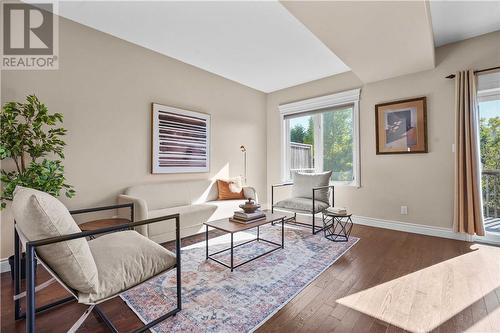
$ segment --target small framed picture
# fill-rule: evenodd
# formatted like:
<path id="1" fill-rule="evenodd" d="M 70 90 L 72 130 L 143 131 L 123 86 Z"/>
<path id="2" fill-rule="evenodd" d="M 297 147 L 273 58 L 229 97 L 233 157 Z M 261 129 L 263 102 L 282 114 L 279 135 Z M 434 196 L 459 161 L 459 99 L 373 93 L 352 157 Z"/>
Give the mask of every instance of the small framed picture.
<path id="1" fill-rule="evenodd" d="M 378 104 L 375 107 L 376 139 L 376 154 L 395 154 L 424 153 L 428 153 L 426 114 L 426 97 L 421 97 L 417 98 Z"/>

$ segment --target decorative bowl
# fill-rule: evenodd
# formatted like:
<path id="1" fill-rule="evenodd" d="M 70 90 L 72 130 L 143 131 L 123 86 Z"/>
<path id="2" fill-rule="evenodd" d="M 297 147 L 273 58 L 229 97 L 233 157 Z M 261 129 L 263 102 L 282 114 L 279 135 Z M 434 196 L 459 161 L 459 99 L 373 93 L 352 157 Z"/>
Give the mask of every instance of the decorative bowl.
<path id="1" fill-rule="evenodd" d="M 252 199 L 248 199 L 244 204 L 240 204 L 239 207 L 246 213 L 253 213 L 262 206 L 260 204 L 256 204 Z"/>

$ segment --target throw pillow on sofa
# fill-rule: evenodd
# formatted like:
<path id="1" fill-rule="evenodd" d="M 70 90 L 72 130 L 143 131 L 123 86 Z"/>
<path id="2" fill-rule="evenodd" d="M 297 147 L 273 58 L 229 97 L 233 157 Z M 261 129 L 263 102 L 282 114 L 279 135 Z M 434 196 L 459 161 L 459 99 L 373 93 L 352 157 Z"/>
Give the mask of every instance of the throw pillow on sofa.
<path id="1" fill-rule="evenodd" d="M 217 180 L 218 196 L 218 200 L 232 200 L 245 199 L 244 193 L 242 188 L 241 181 L 238 177 L 234 179 L 226 180 Z"/>

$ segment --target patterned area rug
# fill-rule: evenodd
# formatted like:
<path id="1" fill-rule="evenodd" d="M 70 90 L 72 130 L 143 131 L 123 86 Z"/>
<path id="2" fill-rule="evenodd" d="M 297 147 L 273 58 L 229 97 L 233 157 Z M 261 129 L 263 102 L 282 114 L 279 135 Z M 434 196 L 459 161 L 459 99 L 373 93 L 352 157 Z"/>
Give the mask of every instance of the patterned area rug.
<path id="1" fill-rule="evenodd" d="M 182 283 L 183 307 L 182 311 L 153 328 L 153 332 L 188 332 L 192 333 L 205 332 L 221 333 L 238 332 L 252 332 L 281 308 L 355 244 L 359 239 L 350 236 L 349 241 L 336 243 L 325 239 L 321 233 L 314 235 L 307 229 L 286 225 L 285 230 L 285 247 L 237 268 L 233 272 L 212 260 L 205 261 L 205 241 L 182 248 Z M 175 307 L 175 270 L 164 274 L 121 295 L 123 299 L 142 321 L 148 322 L 167 312 Z M 234 252 L 235 264 L 270 249 L 270 245 L 264 242 L 252 242 L 236 248 Z M 261 237 L 279 243 L 281 235 L 281 226 L 261 226 Z M 226 248 L 229 244 L 229 235 L 224 235 L 210 240 L 210 253 Z M 243 232 L 235 235 L 237 241 L 242 242 L 256 236 L 251 232 Z M 217 259 L 229 262 L 229 252 L 218 255 Z"/>

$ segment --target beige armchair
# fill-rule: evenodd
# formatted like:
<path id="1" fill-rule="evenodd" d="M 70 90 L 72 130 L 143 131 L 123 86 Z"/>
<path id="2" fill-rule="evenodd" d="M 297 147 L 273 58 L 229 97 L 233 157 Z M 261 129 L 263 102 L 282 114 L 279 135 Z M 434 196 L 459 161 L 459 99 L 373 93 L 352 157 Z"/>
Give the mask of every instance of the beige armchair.
<path id="1" fill-rule="evenodd" d="M 277 210 L 294 213 L 293 217 L 286 220 L 287 223 L 291 223 L 307 227 L 311 227 L 312 233 L 315 234 L 323 230 L 323 226 L 316 225 L 316 214 L 321 213 L 329 207 L 334 205 L 334 186 L 329 184 L 332 171 L 318 173 L 307 173 L 295 172 L 293 176 L 295 182 L 291 183 L 273 184 L 271 187 L 271 211 Z M 292 192 L 291 197 L 279 201 L 274 203 L 275 192 L 275 188 L 285 187 L 286 186 L 292 186 Z M 299 222 L 297 220 L 297 214 L 311 215 L 312 223 L 310 224 Z"/>
<path id="2" fill-rule="evenodd" d="M 98 230 L 81 232 L 70 213 L 60 201 L 46 193 L 27 188 L 18 187 L 15 191 L 12 205 L 15 221 L 15 254 L 14 273 L 15 307 L 14 311 L 16 320 L 26 318 L 26 332 L 35 333 L 35 316 L 37 312 L 43 311 L 70 301 L 75 301 L 90 306 L 68 332 L 75 332 L 93 310 L 101 317 L 111 331 L 117 332 L 109 318 L 102 311 L 98 305 L 133 287 L 169 270 L 176 268 L 177 276 L 177 307 L 141 328 L 137 332 L 145 331 L 181 310 L 181 283 L 179 215 L 175 214 Z M 176 230 L 176 250 L 175 254 L 138 233 L 133 228 L 166 220 L 175 220 Z M 57 281 L 72 295 L 67 298 L 35 308 L 35 292 Z M 35 288 L 35 257 L 53 277 Z M 20 293 L 20 253 L 23 247 L 26 249 L 26 292 Z M 107 209 L 115 209 L 124 205 L 118 205 L 93 209 L 80 210 L 75 213 L 83 213 Z M 26 296 L 26 314 L 21 313 L 20 300 Z M 87 242 L 88 236 L 100 235 L 101 236 Z"/>

